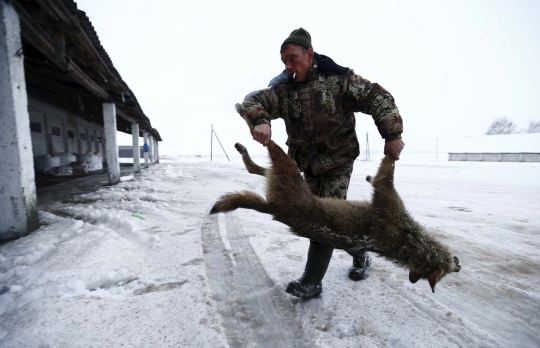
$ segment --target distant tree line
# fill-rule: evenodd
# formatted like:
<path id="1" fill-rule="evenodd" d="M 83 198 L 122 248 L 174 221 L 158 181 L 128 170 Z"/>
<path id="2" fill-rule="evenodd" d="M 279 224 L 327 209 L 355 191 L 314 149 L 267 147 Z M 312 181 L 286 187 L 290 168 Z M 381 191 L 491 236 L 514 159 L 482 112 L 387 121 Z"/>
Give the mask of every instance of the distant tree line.
<path id="1" fill-rule="evenodd" d="M 533 122 L 533 121 L 530 122 L 528 127 L 517 132 L 517 125 L 506 117 L 500 117 L 502 118 L 495 119 L 489 127 L 485 135 L 505 134 L 526 133 L 540 133 L 540 121 Z"/>

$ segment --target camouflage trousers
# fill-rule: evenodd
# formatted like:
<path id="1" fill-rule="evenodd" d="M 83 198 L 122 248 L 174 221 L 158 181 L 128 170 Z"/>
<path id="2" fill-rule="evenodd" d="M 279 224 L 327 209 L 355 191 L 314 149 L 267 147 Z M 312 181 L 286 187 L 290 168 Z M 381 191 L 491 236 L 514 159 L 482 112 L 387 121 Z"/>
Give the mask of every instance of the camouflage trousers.
<path id="1" fill-rule="evenodd" d="M 311 191 L 315 195 L 323 198 L 330 197 L 342 199 L 346 199 L 351 175 L 352 175 L 354 160 L 344 165 L 330 170 L 320 176 L 314 176 L 309 167 L 304 174 L 305 180 Z"/>

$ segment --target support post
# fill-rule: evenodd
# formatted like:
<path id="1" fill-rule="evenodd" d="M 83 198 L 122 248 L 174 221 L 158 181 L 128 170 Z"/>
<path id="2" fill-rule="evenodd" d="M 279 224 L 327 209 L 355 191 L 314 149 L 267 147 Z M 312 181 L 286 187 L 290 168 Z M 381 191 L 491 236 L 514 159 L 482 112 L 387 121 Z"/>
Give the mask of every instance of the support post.
<path id="1" fill-rule="evenodd" d="M 136 122 L 131 124 L 132 129 L 133 149 L 133 168 L 135 173 L 141 173 L 140 158 L 139 137 L 139 126 Z"/>
<path id="2" fill-rule="evenodd" d="M 47 114 L 43 114 L 44 127 L 45 131 L 46 146 L 47 152 L 48 154 L 53 155 L 54 151 L 52 141 L 51 131 L 49 122 Z"/>
<path id="3" fill-rule="evenodd" d="M 120 170 L 118 156 L 118 149 L 116 135 L 117 130 L 116 113 L 116 108 L 114 103 L 103 103 L 103 108 L 104 128 L 107 141 L 106 144 L 106 155 L 108 167 L 109 181 L 111 186 L 120 182 Z"/>
<path id="4" fill-rule="evenodd" d="M 155 162 L 158 163 L 159 163 L 159 142 L 156 140 L 154 140 L 154 152 Z"/>
<path id="5" fill-rule="evenodd" d="M 66 153 L 70 153 L 68 143 L 67 130 L 66 121 L 67 120 L 63 119 L 61 121 L 61 135 L 63 140 L 64 152 Z"/>
<path id="6" fill-rule="evenodd" d="M 149 160 L 150 164 L 154 164 L 155 162 L 154 163 L 153 146 L 153 136 L 149 135 L 149 143 L 148 141 L 149 149 Z"/>
<path id="7" fill-rule="evenodd" d="M 148 168 L 149 164 L 148 152 L 144 151 L 143 154 L 144 154 L 145 168 Z M 143 132 L 143 138 L 144 142 L 143 143 L 144 145 L 148 145 L 148 134 L 147 132 Z"/>
<path id="8" fill-rule="evenodd" d="M 27 96 L 22 52 L 20 50 L 22 46 L 19 19 L 17 13 L 10 2 L 1 0 L 0 5 L 0 118 L 2 126 L 0 128 L 0 149 L 2 149 L 2 162 L 0 166 L 0 240 L 7 240 L 24 236 L 39 227 L 33 157 Z"/>
<path id="9" fill-rule="evenodd" d="M 75 137 L 77 146 L 77 150 L 79 161 L 83 154 L 82 150 L 82 146 L 80 136 L 80 130 L 79 125 L 77 119 L 75 122 L 75 133 L 76 131 Z"/>

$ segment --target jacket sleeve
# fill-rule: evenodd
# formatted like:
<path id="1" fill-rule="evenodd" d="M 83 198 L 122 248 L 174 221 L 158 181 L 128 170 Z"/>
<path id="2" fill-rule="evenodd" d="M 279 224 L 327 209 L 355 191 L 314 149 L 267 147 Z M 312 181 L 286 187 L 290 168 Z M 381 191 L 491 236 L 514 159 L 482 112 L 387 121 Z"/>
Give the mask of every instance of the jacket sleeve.
<path id="1" fill-rule="evenodd" d="M 380 134 L 387 141 L 400 139 L 403 131 L 403 123 L 394 99 L 390 93 L 377 83 L 372 83 L 368 80 L 354 74 L 353 70 L 349 70 L 344 81 L 344 108 L 356 112 L 361 112 L 372 116 Z"/>
<path id="2" fill-rule="evenodd" d="M 255 126 L 262 124 L 270 124 L 270 120 L 279 118 L 278 105 L 279 100 L 274 88 L 268 88 L 262 90 L 254 91 L 246 96 L 242 104 L 243 108 L 245 109 L 251 123 Z"/>

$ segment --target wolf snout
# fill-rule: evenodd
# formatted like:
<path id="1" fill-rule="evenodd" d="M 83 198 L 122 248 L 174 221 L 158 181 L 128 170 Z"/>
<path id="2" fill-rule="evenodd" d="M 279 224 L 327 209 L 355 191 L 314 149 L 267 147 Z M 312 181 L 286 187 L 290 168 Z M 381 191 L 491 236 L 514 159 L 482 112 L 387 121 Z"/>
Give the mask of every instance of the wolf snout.
<path id="1" fill-rule="evenodd" d="M 461 267 L 459 259 L 455 256 L 454 257 L 454 261 L 455 265 L 454 272 L 459 272 Z"/>

